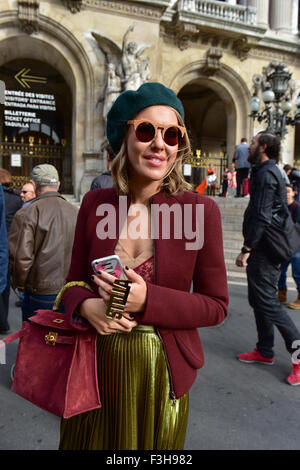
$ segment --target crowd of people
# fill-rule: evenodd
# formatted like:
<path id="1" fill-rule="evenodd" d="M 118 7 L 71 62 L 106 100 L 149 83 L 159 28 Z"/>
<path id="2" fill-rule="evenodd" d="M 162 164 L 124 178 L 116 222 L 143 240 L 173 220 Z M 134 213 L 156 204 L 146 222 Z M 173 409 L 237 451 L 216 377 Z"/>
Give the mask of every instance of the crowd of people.
<path id="1" fill-rule="evenodd" d="M 250 166 L 248 159 L 249 147 L 246 138 L 243 138 L 240 145 L 236 147 L 230 167 L 231 168 L 225 168 L 221 175 L 221 180 L 219 196 L 222 197 L 240 197 L 249 196 Z M 206 194 L 210 196 L 215 196 L 218 183 L 218 178 L 216 170 L 211 162 L 207 167 L 205 176 L 198 186 L 195 187 L 195 192 L 202 194 Z"/>
<path id="2" fill-rule="evenodd" d="M 31 179 L 24 184 L 19 195 L 12 190 L 11 175 L 5 170 L 0 170 L 0 262 L 0 334 L 8 334 L 8 299 L 11 286 L 21 295 L 22 320 L 27 322 L 37 309 L 51 309 L 57 295 L 66 282 L 83 281 L 92 288 L 73 285 L 63 294 L 63 310 L 73 328 L 81 332 L 93 327 L 98 332 L 97 347 L 98 383 L 102 407 L 61 421 L 60 450 L 86 449 L 126 450 L 143 449 L 183 449 L 188 419 L 189 391 L 203 362 L 203 353 L 198 329 L 220 324 L 228 314 L 228 291 L 222 241 L 221 213 L 213 198 L 203 196 L 203 186 L 211 196 L 215 194 L 216 170 L 210 164 L 201 190 L 193 190 L 183 177 L 182 166 L 192 150 L 185 125 L 183 105 L 173 91 L 158 83 L 146 82 L 137 91 L 127 90 L 120 94 L 107 114 L 107 171 L 92 182 L 91 191 L 84 195 L 79 211 L 59 193 L 60 179 L 56 168 L 48 164 L 37 165 L 32 169 Z M 279 329 L 291 359 L 291 370 L 286 381 L 291 385 L 300 385 L 300 361 L 293 345 L 300 340 L 300 334 L 283 305 L 286 301 L 286 271 L 291 263 L 299 294 L 293 308 L 300 308 L 300 285 L 299 250 L 283 264 L 275 263 L 266 246 L 265 231 L 273 216 L 282 217 L 287 206 L 294 221 L 298 224 L 300 207 L 295 199 L 295 188 L 285 180 L 278 166 L 280 142 L 277 136 L 267 131 L 254 136 L 249 147 L 246 138 L 237 146 L 231 166 L 223 171 L 221 196 L 241 196 L 251 169 L 251 181 L 248 206 L 244 216 L 243 229 L 244 243 L 236 260 L 237 266 L 247 268 L 249 303 L 254 312 L 258 337 L 254 351 L 238 354 L 237 359 L 244 363 L 260 363 L 270 365 L 274 363 L 274 325 Z M 118 254 L 127 278 L 127 300 L 119 318 L 107 314 L 115 286 L 115 277 L 104 271 L 95 274 L 91 265 L 93 259 Z M 178 238 L 173 227 L 165 237 L 165 214 L 154 223 L 157 236 L 153 237 L 152 205 L 167 208 L 189 206 L 196 233 L 203 229 L 203 244 L 193 245 L 185 229 Z M 107 207 L 113 207 L 116 217 L 111 233 L 101 233 L 107 225 Z M 296 178 L 295 170 L 286 166 L 283 172 Z M 122 215 L 122 198 L 126 198 L 127 213 Z M 184 276 L 177 276 L 184 264 Z M 199 206 L 205 207 L 199 218 Z"/>

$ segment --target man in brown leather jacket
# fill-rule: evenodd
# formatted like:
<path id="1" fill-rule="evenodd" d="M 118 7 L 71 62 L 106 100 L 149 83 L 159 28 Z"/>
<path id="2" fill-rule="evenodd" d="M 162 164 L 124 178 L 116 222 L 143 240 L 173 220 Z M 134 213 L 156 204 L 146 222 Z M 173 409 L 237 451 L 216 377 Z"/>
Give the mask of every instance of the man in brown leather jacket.
<path id="1" fill-rule="evenodd" d="M 64 284 L 69 268 L 78 209 L 64 199 L 58 192 L 60 183 L 57 170 L 53 165 L 43 164 L 33 168 L 31 178 L 35 185 L 37 197 L 31 204 L 24 207 L 18 211 L 13 220 L 9 234 L 10 262 L 13 287 L 24 292 L 24 298 L 22 306 L 23 321 L 34 315 L 34 311 L 38 309 L 51 309 L 57 294 Z"/>

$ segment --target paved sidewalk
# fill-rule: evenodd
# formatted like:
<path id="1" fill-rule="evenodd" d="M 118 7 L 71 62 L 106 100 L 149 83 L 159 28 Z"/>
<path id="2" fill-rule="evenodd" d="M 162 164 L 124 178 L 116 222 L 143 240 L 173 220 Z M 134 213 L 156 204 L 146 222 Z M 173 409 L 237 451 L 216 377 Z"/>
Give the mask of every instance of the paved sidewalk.
<path id="1" fill-rule="evenodd" d="M 276 362 L 274 366 L 250 365 L 240 363 L 236 358 L 237 353 L 253 349 L 256 338 L 253 314 L 248 306 L 246 285 L 230 285 L 230 316 L 222 326 L 199 330 L 204 347 L 206 363 L 203 369 L 199 371 L 197 379 L 190 393 L 190 417 L 185 450 L 256 450 L 260 449 L 273 450 L 278 449 L 289 450 L 300 449 L 300 387 L 292 387 L 284 382 L 291 369 L 289 358 L 280 335 L 276 332 Z M 59 418 L 43 411 L 11 392 L 10 367 L 14 363 L 17 347 L 16 342 L 7 346 L 7 365 L 0 365 L 0 450 L 57 450 L 59 436 Z M 21 326 L 21 310 L 15 306 L 15 296 L 12 292 L 10 318 L 11 329 L 15 331 Z M 298 326 L 300 330 L 300 311 L 287 310 Z M 289 292 L 289 300 L 296 299 L 296 290 Z"/>

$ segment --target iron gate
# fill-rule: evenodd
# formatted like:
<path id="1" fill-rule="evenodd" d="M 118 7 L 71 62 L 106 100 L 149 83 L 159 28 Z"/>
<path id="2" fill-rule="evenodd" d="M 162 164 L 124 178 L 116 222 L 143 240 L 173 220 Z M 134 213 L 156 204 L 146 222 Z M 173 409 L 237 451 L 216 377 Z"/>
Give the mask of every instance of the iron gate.
<path id="1" fill-rule="evenodd" d="M 217 190 L 222 188 L 222 176 L 225 170 L 228 166 L 228 158 L 224 152 L 216 153 L 215 154 L 202 152 L 201 150 L 196 150 L 196 154 L 192 156 L 185 160 L 185 164 L 191 165 L 191 173 L 189 176 L 185 176 L 186 180 L 196 188 L 203 180 L 206 176 L 206 171 L 210 163 L 214 167 L 217 177 Z"/>
<path id="2" fill-rule="evenodd" d="M 25 183 L 29 181 L 32 168 L 36 165 L 46 163 L 54 165 L 58 171 L 61 183 L 61 191 L 67 193 L 72 193 L 72 181 L 70 168 L 65 168 L 66 162 L 70 161 L 66 152 L 66 141 L 62 138 L 62 145 L 56 144 L 50 144 L 48 140 L 44 145 L 41 140 L 33 136 L 21 137 L 18 143 L 15 138 L 10 143 L 6 137 L 0 144 L 0 156 L 1 160 L 0 165 L 11 173 L 14 187 L 19 188 Z"/>

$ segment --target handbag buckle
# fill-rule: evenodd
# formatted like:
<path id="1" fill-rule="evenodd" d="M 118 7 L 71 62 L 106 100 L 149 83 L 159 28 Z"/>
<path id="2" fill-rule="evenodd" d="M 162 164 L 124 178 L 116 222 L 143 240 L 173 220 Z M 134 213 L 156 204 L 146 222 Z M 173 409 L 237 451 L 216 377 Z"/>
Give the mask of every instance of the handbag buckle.
<path id="1" fill-rule="evenodd" d="M 54 346 L 56 342 L 56 340 L 58 333 L 50 331 L 49 332 L 46 336 L 45 334 L 45 341 L 47 345 L 51 345 Z"/>

